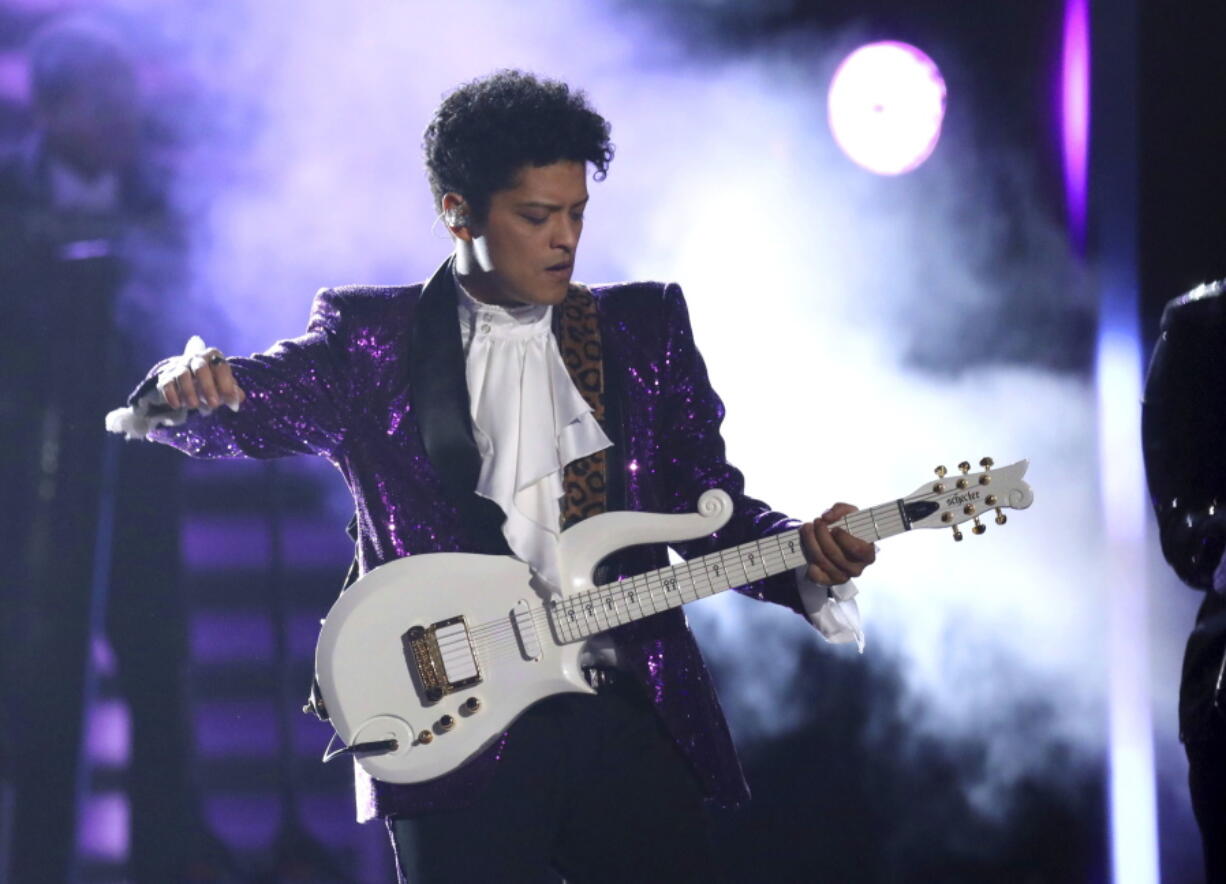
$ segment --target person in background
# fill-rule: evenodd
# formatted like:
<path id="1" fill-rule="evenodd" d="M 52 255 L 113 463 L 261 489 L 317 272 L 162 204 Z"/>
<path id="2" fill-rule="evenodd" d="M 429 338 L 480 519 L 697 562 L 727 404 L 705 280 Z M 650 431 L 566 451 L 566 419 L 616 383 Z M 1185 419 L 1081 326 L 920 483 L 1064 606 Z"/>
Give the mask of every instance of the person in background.
<path id="1" fill-rule="evenodd" d="M 89 670 L 98 666 L 94 641 L 104 634 L 115 654 L 119 689 L 131 713 L 131 752 L 124 784 L 130 807 L 129 879 L 139 882 L 175 881 L 186 826 L 188 745 L 182 702 L 184 628 L 178 584 L 178 527 L 165 508 L 174 505 L 179 468 L 163 451 L 117 447 L 98 426 L 98 418 L 143 357 L 134 328 L 154 328 L 157 305 L 147 294 L 178 286 L 179 234 L 165 197 L 166 178 L 148 154 L 136 62 L 116 32 L 99 21 L 77 16 L 49 21 L 27 45 L 33 131 L 0 157 L 0 313 L 4 320 L 0 358 L 0 487 L 4 487 L 0 599 L 6 611 L 0 661 L 3 676 L 4 756 L 12 803 L 8 881 L 59 882 L 72 878 L 80 804 L 91 788 L 87 759 L 83 761 L 84 707 L 91 699 Z"/>
<path id="2" fill-rule="evenodd" d="M 1164 556 L 1181 580 L 1204 595 L 1184 657 L 1179 706 L 1180 733 L 1189 761 L 1189 783 L 1194 813 L 1201 830 L 1209 884 L 1226 883 L 1226 563 L 1222 557 L 1226 546 L 1226 280 L 1202 286 L 1170 302 L 1164 312 L 1145 387 L 1142 430 L 1144 458 Z"/>

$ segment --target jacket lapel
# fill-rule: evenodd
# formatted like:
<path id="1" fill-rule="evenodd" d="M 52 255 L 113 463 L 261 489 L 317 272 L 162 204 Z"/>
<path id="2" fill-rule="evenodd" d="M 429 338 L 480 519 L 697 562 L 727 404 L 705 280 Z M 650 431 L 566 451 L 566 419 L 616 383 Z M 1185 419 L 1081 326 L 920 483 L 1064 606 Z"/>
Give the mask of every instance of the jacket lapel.
<path id="1" fill-rule="evenodd" d="M 481 460 L 472 434 L 464 355 L 459 332 L 457 296 L 452 269 L 452 259 L 448 258 L 424 286 L 416 311 L 409 357 L 410 394 L 424 448 L 461 517 L 469 541 L 481 553 L 510 554 L 500 528 L 505 517 L 498 505 L 475 494 L 474 490 L 480 473 Z"/>

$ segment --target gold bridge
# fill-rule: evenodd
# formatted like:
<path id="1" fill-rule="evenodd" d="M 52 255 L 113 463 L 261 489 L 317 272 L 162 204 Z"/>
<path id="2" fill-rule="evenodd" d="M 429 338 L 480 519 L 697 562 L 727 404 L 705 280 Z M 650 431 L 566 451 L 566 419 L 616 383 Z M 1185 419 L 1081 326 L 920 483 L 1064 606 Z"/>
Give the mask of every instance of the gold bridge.
<path id="1" fill-rule="evenodd" d="M 426 627 L 414 626 L 402 636 L 406 659 L 418 687 L 427 702 L 434 703 L 453 692 L 482 682 L 480 668 L 464 616 L 458 616 Z"/>

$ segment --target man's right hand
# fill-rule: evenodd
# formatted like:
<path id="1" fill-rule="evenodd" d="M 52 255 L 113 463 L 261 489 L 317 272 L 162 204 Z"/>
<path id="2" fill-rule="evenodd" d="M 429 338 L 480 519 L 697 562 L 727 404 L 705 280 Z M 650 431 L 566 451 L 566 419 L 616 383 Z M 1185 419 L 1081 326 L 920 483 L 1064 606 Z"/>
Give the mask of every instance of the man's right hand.
<path id="1" fill-rule="evenodd" d="M 158 375 L 157 386 L 168 406 L 174 409 L 214 409 L 224 404 L 236 412 L 247 395 L 236 382 L 225 356 L 217 348 L 206 348 L 199 336 L 193 336 L 188 342 L 183 355 L 174 360 Z"/>

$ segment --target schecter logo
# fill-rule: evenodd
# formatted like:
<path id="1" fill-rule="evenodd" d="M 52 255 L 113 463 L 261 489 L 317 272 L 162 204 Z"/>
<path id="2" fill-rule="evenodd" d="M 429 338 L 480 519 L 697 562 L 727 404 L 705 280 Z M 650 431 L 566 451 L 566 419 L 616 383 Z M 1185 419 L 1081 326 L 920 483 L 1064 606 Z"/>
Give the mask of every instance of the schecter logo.
<path id="1" fill-rule="evenodd" d="M 972 491 L 964 494 L 956 494 L 949 497 L 945 500 L 945 507 L 952 507 L 965 504 L 979 499 L 981 495 L 979 491 Z"/>

